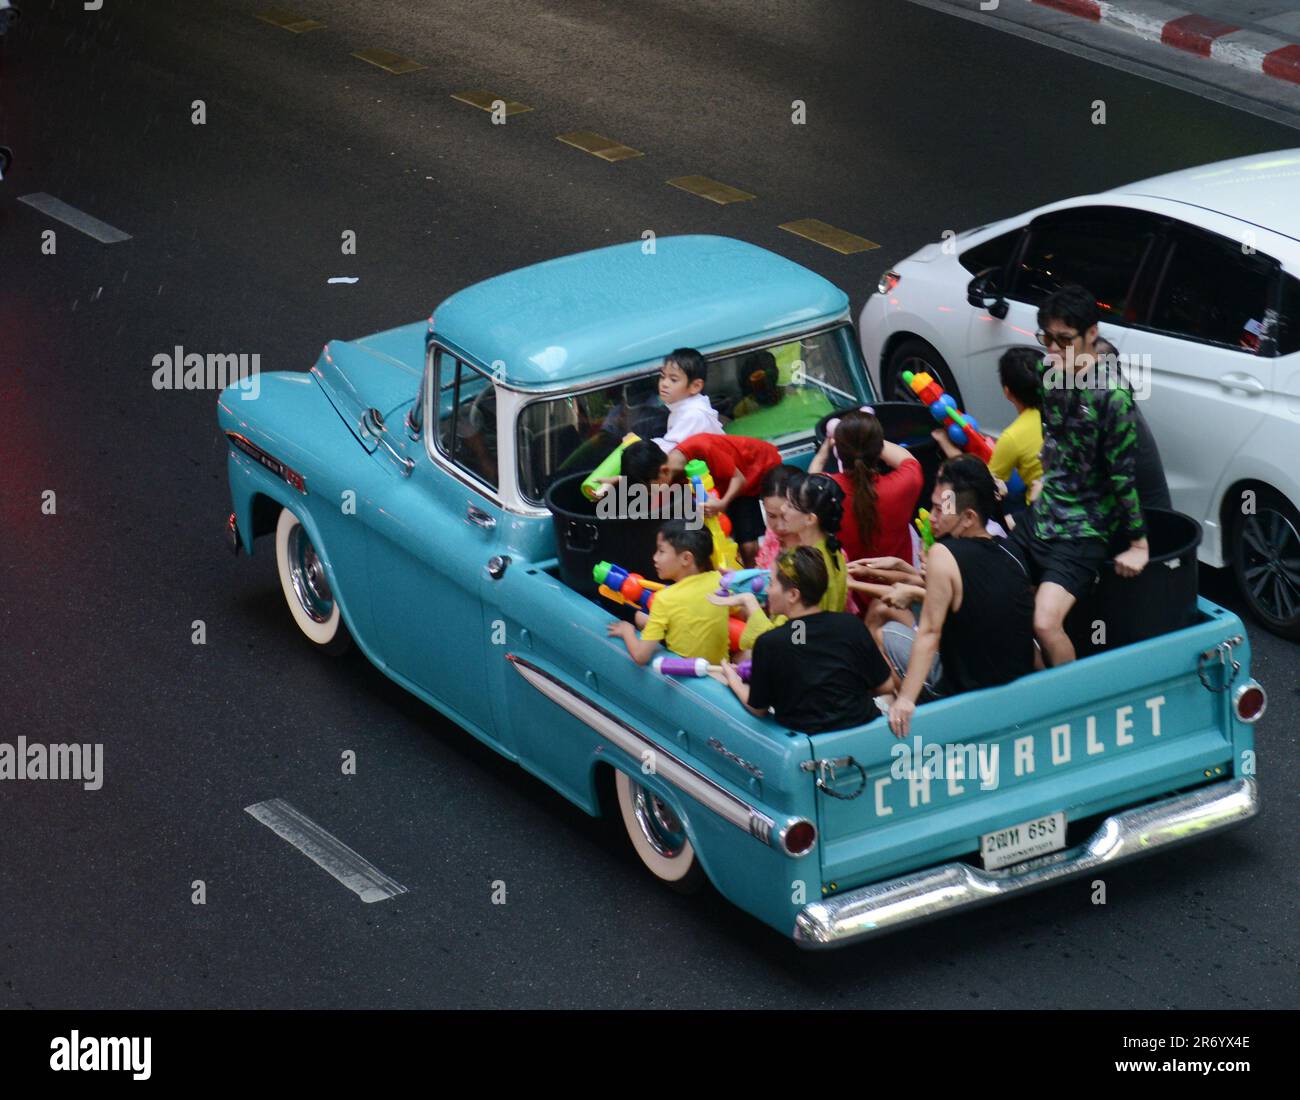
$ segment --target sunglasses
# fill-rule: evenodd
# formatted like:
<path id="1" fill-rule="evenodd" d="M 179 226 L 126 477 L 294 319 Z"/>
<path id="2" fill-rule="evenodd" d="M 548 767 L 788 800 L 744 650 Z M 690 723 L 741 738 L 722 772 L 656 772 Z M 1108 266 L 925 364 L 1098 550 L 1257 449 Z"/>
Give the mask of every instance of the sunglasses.
<path id="1" fill-rule="evenodd" d="M 1063 349 L 1071 344 L 1078 338 L 1078 334 L 1069 335 L 1039 331 L 1036 335 L 1041 346 L 1048 348 L 1055 346 Z"/>

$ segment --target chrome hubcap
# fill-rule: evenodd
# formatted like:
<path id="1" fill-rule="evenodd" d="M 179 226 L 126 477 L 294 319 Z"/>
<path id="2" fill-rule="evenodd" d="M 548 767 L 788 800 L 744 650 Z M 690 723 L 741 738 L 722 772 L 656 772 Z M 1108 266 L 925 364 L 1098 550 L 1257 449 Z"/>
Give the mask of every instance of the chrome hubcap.
<path id="1" fill-rule="evenodd" d="M 1300 534 L 1288 516 L 1277 510 L 1267 508 L 1255 515 L 1246 517 L 1242 528 L 1243 560 L 1243 578 L 1252 601 L 1274 619 L 1288 622 L 1300 615 Z"/>
<path id="2" fill-rule="evenodd" d="M 333 611 L 333 598 L 323 567 L 310 540 L 301 524 L 296 524 L 289 535 L 288 543 L 289 568 L 292 586 L 302 610 L 315 622 L 324 623 L 328 621 Z"/>
<path id="3" fill-rule="evenodd" d="M 656 795 L 637 784 L 633 784 L 634 792 L 634 815 L 641 830 L 647 841 L 660 856 L 670 859 L 680 857 L 686 845 L 685 830 L 671 808 Z"/>

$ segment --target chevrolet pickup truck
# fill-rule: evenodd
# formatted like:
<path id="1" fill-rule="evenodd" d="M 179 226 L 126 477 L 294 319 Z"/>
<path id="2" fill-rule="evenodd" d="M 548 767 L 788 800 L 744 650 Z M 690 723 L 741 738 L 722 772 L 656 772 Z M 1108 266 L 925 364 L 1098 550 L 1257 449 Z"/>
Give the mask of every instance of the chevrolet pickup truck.
<path id="1" fill-rule="evenodd" d="M 286 605 L 304 636 L 326 652 L 354 642 L 384 674 L 591 813 L 620 819 L 638 858 L 661 881 L 681 889 L 706 880 L 735 904 L 806 948 L 833 947 L 1082 875 L 1244 822 L 1258 812 L 1252 725 L 1266 706 L 1242 623 L 1230 612 L 1196 596 L 1189 621 L 1140 641 L 1103 648 L 1069 665 L 917 708 L 909 740 L 896 741 L 883 717 L 860 727 L 810 735 L 748 714 L 715 679 L 672 679 L 635 664 L 605 629 L 614 612 L 563 567 L 572 534 L 547 505 L 549 489 L 591 470 L 630 428 L 653 432 L 664 419 L 652 383 L 663 355 L 677 346 L 699 347 L 711 364 L 707 391 L 731 430 L 772 439 L 790 461 L 807 464 L 818 423 L 832 410 L 874 400 L 842 291 L 797 264 L 745 243 L 719 237 L 685 236 L 615 246 L 540 263 L 458 291 L 423 322 L 325 346 L 311 371 L 263 374 L 255 401 L 237 385 L 221 393 L 218 418 L 229 443 L 230 547 L 251 554 L 258 536 L 271 536 Z M 777 392 L 757 395 L 745 387 L 758 352 L 780 369 Z M 919 406 L 921 428 L 904 445 L 928 447 L 927 412 Z"/>

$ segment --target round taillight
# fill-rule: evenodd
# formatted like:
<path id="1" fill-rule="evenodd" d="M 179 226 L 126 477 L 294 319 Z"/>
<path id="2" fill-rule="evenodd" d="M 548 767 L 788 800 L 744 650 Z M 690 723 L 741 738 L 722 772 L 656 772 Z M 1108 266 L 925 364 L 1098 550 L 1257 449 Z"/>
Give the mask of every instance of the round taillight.
<path id="1" fill-rule="evenodd" d="M 784 832 L 782 840 L 785 848 L 789 854 L 798 856 L 807 853 L 813 846 L 816 840 L 816 830 L 812 823 L 802 819 L 790 825 Z"/>
<path id="2" fill-rule="evenodd" d="M 1235 698 L 1235 707 L 1237 715 L 1243 722 L 1253 723 L 1260 718 L 1266 709 L 1267 699 L 1266 694 L 1261 685 L 1252 682 L 1242 686 L 1238 691 Z"/>
<path id="3" fill-rule="evenodd" d="M 878 284 L 878 293 L 885 295 L 891 292 L 898 284 L 900 280 L 900 275 L 894 271 L 888 271 L 880 277 Z"/>

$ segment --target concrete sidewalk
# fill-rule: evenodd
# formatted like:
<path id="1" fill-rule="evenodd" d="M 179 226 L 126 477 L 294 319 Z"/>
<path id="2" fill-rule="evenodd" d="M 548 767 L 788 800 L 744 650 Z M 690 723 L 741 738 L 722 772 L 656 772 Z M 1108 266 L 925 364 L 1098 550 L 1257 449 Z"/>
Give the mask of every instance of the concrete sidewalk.
<path id="1" fill-rule="evenodd" d="M 997 7 L 1032 5 L 1072 15 L 1155 43 L 1240 69 L 1300 85 L 1300 0 L 1283 3 L 1257 3 L 1250 0 L 1056 0 L 1001 0 Z M 971 5 L 987 11 L 993 0 Z"/>

